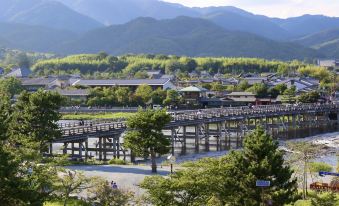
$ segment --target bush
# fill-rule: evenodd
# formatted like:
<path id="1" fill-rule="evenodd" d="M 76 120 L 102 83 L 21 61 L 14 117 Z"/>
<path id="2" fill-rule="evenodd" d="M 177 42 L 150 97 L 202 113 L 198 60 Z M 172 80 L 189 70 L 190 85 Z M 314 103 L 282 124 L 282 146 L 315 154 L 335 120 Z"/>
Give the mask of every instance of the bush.
<path id="1" fill-rule="evenodd" d="M 316 173 L 321 172 L 319 171 L 330 172 L 333 170 L 333 167 L 330 165 L 326 163 L 322 162 L 311 162 L 309 166 L 311 172 Z"/>
<path id="2" fill-rule="evenodd" d="M 126 165 L 127 164 L 124 160 L 118 159 L 111 159 L 109 162 L 109 164 L 116 165 Z"/>

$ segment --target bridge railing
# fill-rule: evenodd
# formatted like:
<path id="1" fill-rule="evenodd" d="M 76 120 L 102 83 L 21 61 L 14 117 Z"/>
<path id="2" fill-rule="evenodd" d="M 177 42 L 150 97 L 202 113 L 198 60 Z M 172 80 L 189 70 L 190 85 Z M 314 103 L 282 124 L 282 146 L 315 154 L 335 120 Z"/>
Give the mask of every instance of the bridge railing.
<path id="1" fill-rule="evenodd" d="M 118 129 L 125 129 L 126 127 L 126 126 L 125 122 L 114 122 L 112 123 L 106 123 L 97 125 L 87 126 L 81 126 L 70 128 L 65 128 L 61 129 L 63 137 L 64 136 L 70 136 L 87 134 L 100 132 L 111 131 Z"/>

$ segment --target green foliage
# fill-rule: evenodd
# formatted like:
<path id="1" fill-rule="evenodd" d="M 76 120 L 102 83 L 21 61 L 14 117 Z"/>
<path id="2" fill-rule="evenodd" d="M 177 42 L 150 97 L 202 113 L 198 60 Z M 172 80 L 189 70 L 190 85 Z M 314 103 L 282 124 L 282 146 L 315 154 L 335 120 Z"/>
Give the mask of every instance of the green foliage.
<path id="1" fill-rule="evenodd" d="M 255 83 L 253 86 L 246 90 L 247 91 L 252 92 L 259 98 L 267 97 L 268 95 L 268 89 L 266 84 L 262 83 Z"/>
<path id="2" fill-rule="evenodd" d="M 147 190 L 147 198 L 150 203 L 156 205 L 209 205 L 213 204 L 218 205 L 241 206 L 246 205 L 260 205 L 264 199 L 273 201 L 273 205 L 282 206 L 293 201 L 297 192 L 296 180 L 292 178 L 292 170 L 284 164 L 283 154 L 278 149 L 278 143 L 272 139 L 269 135 L 265 134 L 263 130 L 259 128 L 245 138 L 244 149 L 240 151 L 233 151 L 228 155 L 219 159 L 212 158 L 208 158 L 186 164 L 184 169 L 180 170 L 173 174 L 168 178 L 158 176 L 152 177 L 147 177 L 141 185 L 141 187 Z M 263 198 L 261 188 L 256 187 L 256 180 L 267 180 L 271 181 L 271 186 L 265 189 L 265 195 Z"/>
<path id="3" fill-rule="evenodd" d="M 83 74 L 87 74 L 88 73 L 97 77 L 98 78 L 121 77 L 132 77 L 136 75 L 136 77 L 146 77 L 145 72 L 147 70 L 160 70 L 168 74 L 178 73 L 181 74 L 186 74 L 192 71 L 208 71 L 213 74 L 220 72 L 222 74 L 239 74 L 244 72 L 253 73 L 276 72 L 282 68 L 286 68 L 290 74 L 291 73 L 298 69 L 307 68 L 314 68 L 314 66 L 308 65 L 298 61 L 286 62 L 271 60 L 267 60 L 255 58 L 233 58 L 217 57 L 213 58 L 209 57 L 199 57 L 195 58 L 170 56 L 162 55 L 127 55 L 118 57 L 108 56 L 104 58 L 99 54 L 81 54 L 55 59 L 43 60 L 37 63 L 33 67 L 34 71 L 40 74 L 51 74 L 72 73 L 78 70 Z M 302 72 L 305 74 L 321 78 L 324 76 L 318 72 L 315 76 L 312 72 Z M 244 91 L 249 87 L 238 88 Z M 186 75 L 177 75 L 180 76 L 188 76 Z"/>
<path id="4" fill-rule="evenodd" d="M 320 97 L 320 94 L 316 91 L 312 91 L 310 92 L 304 93 L 299 96 L 298 95 L 297 101 L 301 103 L 316 103 Z"/>
<path id="5" fill-rule="evenodd" d="M 310 172 L 317 173 L 321 172 L 319 171 L 331 172 L 333 169 L 334 168 L 330 165 L 326 163 L 322 162 L 312 162 L 309 164 L 309 168 Z"/>
<path id="6" fill-rule="evenodd" d="M 61 117 L 58 111 L 64 99 L 58 93 L 40 90 L 35 93 L 31 93 L 23 92 L 20 96 L 15 106 L 15 111 L 13 115 L 13 120 L 10 126 L 10 132 L 13 137 L 10 141 L 17 142 L 23 144 L 27 147 L 38 150 L 42 153 L 47 150 L 47 143 L 52 141 L 52 140 L 61 136 L 57 122 Z"/>
<path id="7" fill-rule="evenodd" d="M 126 161 L 119 159 L 112 159 L 107 163 L 114 165 L 126 165 L 127 164 Z"/>
<path id="8" fill-rule="evenodd" d="M 11 77 L 6 79 L 1 79 L 0 82 L 0 94 L 3 95 L 8 95 L 9 97 L 13 97 L 14 95 L 19 94 L 22 90 L 23 92 L 23 88 L 20 81 L 20 80 L 16 79 L 18 78 Z"/>
<path id="9" fill-rule="evenodd" d="M 101 180 L 99 179 L 95 185 L 95 187 L 93 187 L 89 190 L 91 203 L 95 203 L 95 205 L 104 206 L 120 206 L 131 205 L 128 203 L 130 203 L 132 199 L 134 194 L 133 193 L 128 191 L 124 191 L 120 189 L 112 189 L 112 188 L 107 181 Z"/>
<path id="10" fill-rule="evenodd" d="M 169 149 L 170 141 L 163 135 L 162 130 L 164 127 L 171 119 L 170 115 L 166 114 L 166 110 L 154 110 L 149 109 L 145 110 L 140 110 L 133 116 L 128 119 L 127 124 L 129 129 L 125 137 L 124 142 L 124 146 L 132 150 L 136 154 L 142 157 L 146 157 L 150 155 L 152 160 L 152 172 L 156 172 L 156 164 L 155 160 L 156 156 L 156 153 L 160 154 L 164 154 L 168 153 Z"/>
<path id="11" fill-rule="evenodd" d="M 289 87 L 291 88 L 285 89 L 284 93 L 283 91 L 282 102 L 287 103 L 294 103 L 296 100 L 296 87 L 294 86 Z"/>
<path id="12" fill-rule="evenodd" d="M 151 87 L 152 86 L 146 85 L 148 84 L 145 84 L 138 86 L 137 90 L 135 92 L 135 97 L 140 101 L 138 102 L 142 102 L 145 105 L 150 102 L 150 101 L 152 97 L 152 91 L 153 91 Z"/>
<path id="13" fill-rule="evenodd" d="M 311 201 L 311 206 L 334 206 L 339 205 L 339 199 L 336 194 L 337 193 L 329 192 L 324 192 L 320 194 L 316 194 L 312 196 Z"/>

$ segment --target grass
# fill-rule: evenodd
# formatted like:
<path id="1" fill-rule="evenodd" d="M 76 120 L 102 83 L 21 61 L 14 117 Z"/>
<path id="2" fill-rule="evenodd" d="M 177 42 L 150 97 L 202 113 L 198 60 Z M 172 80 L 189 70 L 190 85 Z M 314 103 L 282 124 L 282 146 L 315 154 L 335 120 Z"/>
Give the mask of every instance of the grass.
<path id="1" fill-rule="evenodd" d="M 70 199 L 72 200 L 68 200 L 67 205 L 68 206 L 90 206 L 90 204 L 80 200 L 72 199 L 74 200 Z M 64 205 L 62 201 L 49 201 L 44 203 L 44 206 L 62 206 Z"/>
<path id="2" fill-rule="evenodd" d="M 119 113 L 100 113 L 76 114 L 64 114 L 62 117 L 63 120 L 85 120 L 102 119 L 115 119 L 128 118 L 135 114 L 133 113 L 125 113 L 121 112 Z"/>

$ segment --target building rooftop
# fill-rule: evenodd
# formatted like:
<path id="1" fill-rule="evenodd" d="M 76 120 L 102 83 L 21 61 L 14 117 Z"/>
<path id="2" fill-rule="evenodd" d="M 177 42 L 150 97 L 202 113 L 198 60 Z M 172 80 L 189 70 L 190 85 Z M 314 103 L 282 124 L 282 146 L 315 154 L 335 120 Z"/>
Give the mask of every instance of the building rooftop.
<path id="1" fill-rule="evenodd" d="M 84 89 L 77 89 L 75 90 L 56 90 L 60 95 L 65 96 L 88 96 L 90 92 L 88 91 L 90 90 Z"/>
<path id="2" fill-rule="evenodd" d="M 147 84 L 151 86 L 154 85 L 163 85 L 169 82 L 171 80 L 169 79 L 124 79 L 126 80 L 118 79 L 114 79 L 112 80 L 81 80 L 75 81 L 72 85 L 92 86 L 136 86 L 144 84 Z"/>
<path id="3" fill-rule="evenodd" d="M 233 92 L 226 95 L 227 96 L 254 96 L 256 95 L 251 92 Z"/>
<path id="4" fill-rule="evenodd" d="M 33 86 L 37 85 L 38 86 L 43 85 L 47 85 L 57 80 L 57 78 L 24 78 L 26 79 L 22 79 L 22 85 L 24 86 L 28 86 L 32 85 Z"/>
<path id="5" fill-rule="evenodd" d="M 207 89 L 195 86 L 191 86 L 184 88 L 178 91 L 181 92 L 205 92 L 209 91 Z"/>

